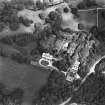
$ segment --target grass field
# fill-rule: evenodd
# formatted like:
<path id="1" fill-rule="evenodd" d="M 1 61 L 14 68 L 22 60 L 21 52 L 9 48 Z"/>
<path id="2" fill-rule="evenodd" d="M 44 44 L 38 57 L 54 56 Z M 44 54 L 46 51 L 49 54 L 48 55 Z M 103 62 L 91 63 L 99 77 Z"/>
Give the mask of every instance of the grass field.
<path id="1" fill-rule="evenodd" d="M 33 97 L 33 94 L 34 96 L 35 92 L 39 92 L 38 91 L 41 87 L 42 86 L 45 84 L 49 75 L 49 71 L 47 71 L 42 68 L 38 67 L 34 67 L 25 65 L 21 65 L 14 62 L 9 59 L 5 58 L 5 59 L 0 58 L 0 82 L 1 82 L 5 83 L 10 90 L 17 87 L 22 87 L 25 91 L 24 100 L 28 102 L 30 102 Z"/>

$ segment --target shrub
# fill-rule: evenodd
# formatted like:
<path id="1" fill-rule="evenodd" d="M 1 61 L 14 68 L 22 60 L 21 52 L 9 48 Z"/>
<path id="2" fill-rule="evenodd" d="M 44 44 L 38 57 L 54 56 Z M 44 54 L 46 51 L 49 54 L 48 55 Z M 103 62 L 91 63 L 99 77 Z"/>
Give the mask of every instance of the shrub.
<path id="1" fill-rule="evenodd" d="M 3 98 L 3 105 L 20 105 L 22 102 L 22 100 L 24 92 L 22 89 L 18 88 L 16 89 L 8 95 Z"/>
<path id="2" fill-rule="evenodd" d="M 71 84 L 68 82 L 67 82 L 63 73 L 59 73 L 54 70 L 55 71 L 52 71 L 48 79 L 48 83 L 43 87 L 41 89 L 39 93 L 39 95 L 35 102 L 35 104 L 44 105 L 57 105 L 66 100 L 72 95 L 72 89 L 73 89 Z"/>

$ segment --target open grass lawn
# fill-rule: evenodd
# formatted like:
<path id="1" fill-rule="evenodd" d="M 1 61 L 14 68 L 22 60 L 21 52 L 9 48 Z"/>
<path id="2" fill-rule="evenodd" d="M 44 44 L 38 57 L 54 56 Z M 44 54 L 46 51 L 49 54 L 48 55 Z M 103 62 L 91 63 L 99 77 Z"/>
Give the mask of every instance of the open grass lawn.
<path id="1" fill-rule="evenodd" d="M 17 64 L 17 63 L 12 61 L 12 60 L 5 58 L 0 58 L 0 82 L 1 82 L 5 83 L 10 90 L 17 87 L 22 87 L 25 91 L 24 98 L 25 102 L 28 101 L 26 102 L 30 102 L 33 97 L 33 96 L 35 93 L 36 91 L 36 94 L 41 87 L 42 86 L 46 83 L 48 77 L 50 72 L 39 67 L 34 67 L 26 65 Z"/>

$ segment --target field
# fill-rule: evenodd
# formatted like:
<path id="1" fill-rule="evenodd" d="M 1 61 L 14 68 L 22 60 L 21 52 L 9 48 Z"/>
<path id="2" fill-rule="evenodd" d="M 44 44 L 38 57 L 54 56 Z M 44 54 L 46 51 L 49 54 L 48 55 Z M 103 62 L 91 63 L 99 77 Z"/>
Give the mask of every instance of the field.
<path id="1" fill-rule="evenodd" d="M 47 71 L 42 68 L 38 67 L 34 67 L 25 65 L 21 65 L 14 62 L 9 59 L 5 58 L 4 60 L 4 58 L 0 58 L 0 82 L 2 82 L 6 84 L 9 90 L 10 90 L 17 87 L 22 87 L 25 91 L 25 95 L 24 99 L 26 103 L 27 101 L 30 102 L 33 96 L 34 94 L 35 96 L 35 92 L 38 92 L 39 88 L 45 84 L 49 75 L 49 71 Z"/>

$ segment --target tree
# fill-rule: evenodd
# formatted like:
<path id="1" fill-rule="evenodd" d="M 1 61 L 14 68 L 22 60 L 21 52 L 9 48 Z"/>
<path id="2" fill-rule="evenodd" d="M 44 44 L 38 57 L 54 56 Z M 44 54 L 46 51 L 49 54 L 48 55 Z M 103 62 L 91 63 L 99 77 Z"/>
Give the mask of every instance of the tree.
<path id="1" fill-rule="evenodd" d="M 96 37 L 97 37 L 99 31 L 97 26 L 93 26 L 90 30 L 90 34 L 91 32 L 93 36 Z"/>
<path id="2" fill-rule="evenodd" d="M 19 28 L 20 24 L 17 22 L 13 22 L 15 23 L 10 23 L 9 26 L 10 30 L 13 31 L 17 31 Z"/>
<path id="3" fill-rule="evenodd" d="M 59 69 L 61 71 L 65 71 L 66 73 L 68 66 L 65 60 L 60 60 L 62 61 L 56 61 L 52 64 Z"/>
<path id="4" fill-rule="evenodd" d="M 36 8 L 40 9 L 44 9 L 44 7 L 43 3 L 38 0 L 36 3 Z"/>
<path id="5" fill-rule="evenodd" d="M 79 88 L 77 91 L 75 91 L 70 102 L 72 103 L 75 102 L 79 104 L 84 103 L 88 103 L 90 105 L 103 105 L 105 104 L 105 100 L 103 100 L 103 97 L 105 97 L 105 88 L 102 88 L 105 86 L 105 82 L 103 81 L 105 81 L 105 77 L 101 75 L 99 76 L 96 75 L 98 74 L 93 73 L 89 75 L 85 81 Z"/>
<path id="6" fill-rule="evenodd" d="M 10 16 L 9 26 L 10 30 L 15 31 L 17 31 L 19 29 L 20 23 L 19 22 L 19 18 L 15 15 L 17 14 L 14 14 Z"/>
<path id="7" fill-rule="evenodd" d="M 39 93 L 39 95 L 35 103 L 35 104 L 44 105 L 44 104 L 47 105 L 57 105 L 61 103 L 61 102 L 66 100 L 70 97 L 72 93 L 72 89 L 73 89 L 71 84 L 67 81 L 66 80 L 66 79 L 63 73 L 59 72 L 58 72 L 54 70 L 54 72 L 53 70 L 49 76 L 48 81 L 48 83 L 43 87 L 42 87 Z"/>
<path id="8" fill-rule="evenodd" d="M 46 23 L 50 23 L 52 29 L 52 33 L 56 35 L 57 35 L 57 34 L 61 28 L 61 22 L 62 20 L 61 13 L 57 11 L 51 11 L 48 16 L 48 18 L 46 18 Z"/>
<path id="9" fill-rule="evenodd" d="M 96 1 L 97 0 L 85 0 L 83 1 L 87 7 L 97 6 Z"/>
<path id="10" fill-rule="evenodd" d="M 12 41 L 11 37 L 7 36 L 2 38 L 1 37 L 0 42 L 4 44 L 11 45 L 13 44 Z"/>
<path id="11" fill-rule="evenodd" d="M 3 105 L 18 105 L 22 104 L 22 102 L 24 91 L 20 88 L 18 88 L 16 89 L 8 95 L 6 95 L 3 99 Z"/>
<path id="12" fill-rule="evenodd" d="M 103 9 L 101 15 L 103 18 L 104 20 L 105 18 L 105 11 Z"/>
<path id="13" fill-rule="evenodd" d="M 78 9 L 85 9 L 86 8 L 84 3 L 82 2 L 80 2 L 77 6 Z"/>
<path id="14" fill-rule="evenodd" d="M 22 23 L 24 26 L 29 27 L 33 22 L 33 21 L 28 19 L 24 19 L 24 17 L 19 17 L 19 23 Z"/>
<path id="15" fill-rule="evenodd" d="M 3 22 L 0 22 L 0 32 L 4 31 L 4 30 L 6 26 Z"/>
<path id="16" fill-rule="evenodd" d="M 3 57 L 7 57 L 8 55 L 8 54 L 1 46 L 0 51 L 0 56 Z"/>
<path id="17" fill-rule="evenodd" d="M 19 11 L 20 10 L 21 10 L 25 8 L 29 9 L 30 7 L 34 5 L 34 1 L 32 0 L 11 0 L 11 4 L 15 5 Z"/>
<path id="18" fill-rule="evenodd" d="M 23 54 L 22 56 L 20 53 L 13 53 L 15 54 L 11 54 L 11 59 L 21 64 L 25 62 L 25 58 L 24 60 Z"/>

